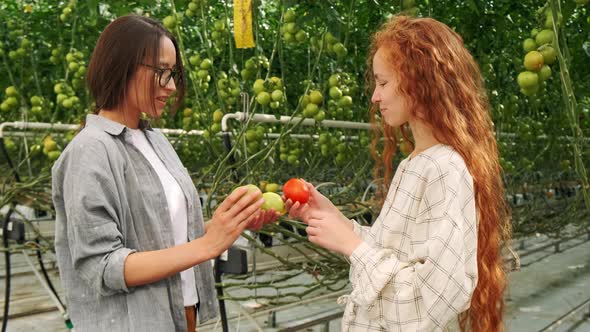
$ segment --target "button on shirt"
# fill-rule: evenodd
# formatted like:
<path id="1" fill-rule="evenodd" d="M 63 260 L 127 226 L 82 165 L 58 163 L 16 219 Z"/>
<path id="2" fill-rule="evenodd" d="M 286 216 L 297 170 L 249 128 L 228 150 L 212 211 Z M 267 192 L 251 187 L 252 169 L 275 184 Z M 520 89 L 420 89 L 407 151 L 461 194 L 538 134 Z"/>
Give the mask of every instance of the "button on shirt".
<path id="1" fill-rule="evenodd" d="M 458 314 L 469 308 L 470 300 L 477 283 L 477 218 L 473 187 L 473 180 L 462 158 L 452 147 L 440 144 L 427 149 L 411 159 L 405 159 L 398 166 L 382 209 L 375 223 L 370 227 L 353 224 L 355 232 L 362 237 L 363 242 L 351 255 L 350 279 L 352 287 L 352 293 L 341 298 L 338 302 L 346 305 L 342 323 L 342 331 L 444 331 L 456 326 Z"/>
<path id="2" fill-rule="evenodd" d="M 56 213 L 55 247 L 62 285 L 65 292 L 68 312 L 77 331 L 187 331 L 180 273 L 156 282 L 135 287 L 127 287 L 124 278 L 124 262 L 129 253 L 165 249 L 175 245 L 172 223 L 168 212 L 166 195 L 161 182 L 153 167 L 133 144 L 128 128 L 98 115 L 87 115 L 85 126 L 68 145 L 52 168 L 52 192 Z M 187 241 L 204 236 L 204 225 L 201 206 L 193 182 L 166 137 L 158 129 L 152 129 L 142 120 L 140 126 L 156 154 L 181 188 L 187 203 Z M 192 268 L 199 299 L 199 318 L 201 323 L 217 316 L 218 311 L 211 261 L 206 261 Z"/>

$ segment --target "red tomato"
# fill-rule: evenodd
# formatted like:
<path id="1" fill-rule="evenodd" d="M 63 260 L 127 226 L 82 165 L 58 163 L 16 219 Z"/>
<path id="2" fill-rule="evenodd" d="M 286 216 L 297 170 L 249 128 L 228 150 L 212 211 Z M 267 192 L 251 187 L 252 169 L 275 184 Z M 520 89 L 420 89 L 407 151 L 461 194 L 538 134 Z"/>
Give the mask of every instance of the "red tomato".
<path id="1" fill-rule="evenodd" d="M 310 194 L 309 190 L 303 180 L 297 178 L 293 178 L 284 183 L 283 190 L 284 196 L 294 202 L 298 202 L 301 204 L 305 204 L 309 200 Z"/>

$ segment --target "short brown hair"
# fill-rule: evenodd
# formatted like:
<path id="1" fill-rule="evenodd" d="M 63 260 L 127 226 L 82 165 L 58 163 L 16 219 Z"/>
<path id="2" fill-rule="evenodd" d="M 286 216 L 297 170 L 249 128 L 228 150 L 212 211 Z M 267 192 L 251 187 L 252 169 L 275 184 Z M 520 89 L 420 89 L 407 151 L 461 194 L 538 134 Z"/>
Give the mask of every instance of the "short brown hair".
<path id="1" fill-rule="evenodd" d="M 152 61 L 151 65 L 158 66 L 160 38 L 164 36 L 170 39 L 174 45 L 176 52 L 176 68 L 180 71 L 181 79 L 177 87 L 176 99 L 172 107 L 173 114 L 180 106 L 184 97 L 185 89 L 184 70 L 177 42 L 173 35 L 156 20 L 146 17 L 132 14 L 120 17 L 109 24 L 101 34 L 92 55 L 87 71 L 86 82 L 92 96 L 96 104 L 95 113 L 102 109 L 111 109 L 120 105 L 126 98 L 128 84 L 140 65 L 146 61 Z M 149 94 L 154 97 L 155 92 L 155 81 L 150 86 Z"/>

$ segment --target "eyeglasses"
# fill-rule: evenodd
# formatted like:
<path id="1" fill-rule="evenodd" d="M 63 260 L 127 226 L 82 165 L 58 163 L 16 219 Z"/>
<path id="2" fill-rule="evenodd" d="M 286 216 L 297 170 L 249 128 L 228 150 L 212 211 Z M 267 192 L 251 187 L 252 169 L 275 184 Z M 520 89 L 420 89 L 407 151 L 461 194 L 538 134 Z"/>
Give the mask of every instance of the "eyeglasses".
<path id="1" fill-rule="evenodd" d="M 176 85 L 179 85 L 182 80 L 182 76 L 181 71 L 177 70 L 173 70 L 169 68 L 160 68 L 145 64 L 140 64 L 150 68 L 157 74 L 158 80 L 160 87 L 166 87 L 169 81 L 173 79 Z"/>

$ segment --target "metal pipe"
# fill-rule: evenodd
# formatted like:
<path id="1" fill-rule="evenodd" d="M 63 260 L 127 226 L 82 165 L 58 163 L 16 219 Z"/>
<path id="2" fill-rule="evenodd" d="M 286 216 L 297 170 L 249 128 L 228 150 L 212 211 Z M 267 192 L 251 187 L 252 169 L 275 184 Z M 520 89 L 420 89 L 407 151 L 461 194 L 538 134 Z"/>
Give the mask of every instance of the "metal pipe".
<path id="1" fill-rule="evenodd" d="M 584 309 L 585 306 L 590 306 L 590 298 L 589 298 L 566 313 L 558 318 L 542 329 L 538 331 L 541 332 L 546 332 L 555 330 L 557 328 L 564 323 L 565 320 L 574 315 L 579 311 L 583 309 Z"/>
<path id="2" fill-rule="evenodd" d="M 235 119 L 239 121 L 243 121 L 246 120 L 241 118 L 246 116 L 244 112 L 237 112 L 235 113 L 228 113 L 226 114 L 222 117 L 221 126 L 223 132 L 227 132 L 228 131 L 228 127 L 227 122 L 229 119 Z"/>
<path id="3" fill-rule="evenodd" d="M 312 119 L 305 119 L 300 117 L 282 116 L 277 117 L 271 114 L 254 114 L 250 120 L 257 123 L 274 123 L 289 124 L 301 122 L 302 125 L 309 126 L 314 126 L 319 125 L 325 127 L 349 129 L 360 129 L 369 130 L 373 127 L 368 123 L 334 120 L 325 120 L 318 122 Z M 235 119 L 243 122 L 248 118 L 245 112 L 227 113 L 222 119 L 222 130 L 227 132 L 227 121 L 230 119 Z"/>
<path id="4" fill-rule="evenodd" d="M 581 232 L 579 233 L 568 237 L 560 238 L 560 239 L 541 246 L 533 249 L 531 249 L 523 253 L 519 254 L 519 257 L 522 258 L 535 253 L 546 250 L 547 249 L 555 246 L 561 243 L 579 238 L 587 234 L 585 233 L 587 232 Z M 581 242 L 583 243 L 588 241 L 589 240 L 585 240 Z M 559 251 L 555 251 L 556 253 Z"/>

